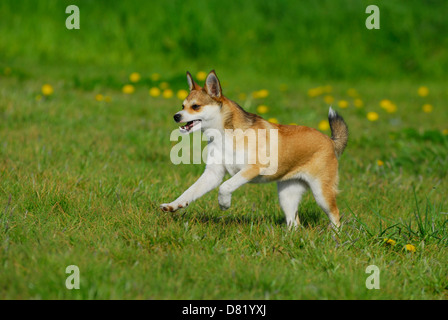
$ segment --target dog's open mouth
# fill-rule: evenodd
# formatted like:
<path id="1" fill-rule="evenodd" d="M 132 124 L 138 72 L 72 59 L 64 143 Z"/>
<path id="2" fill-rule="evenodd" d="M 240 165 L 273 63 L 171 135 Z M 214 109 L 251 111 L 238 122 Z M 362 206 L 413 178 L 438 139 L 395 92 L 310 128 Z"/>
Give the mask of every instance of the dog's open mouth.
<path id="1" fill-rule="evenodd" d="M 194 120 L 186 123 L 186 125 L 179 127 L 181 132 L 184 133 L 188 133 L 194 131 L 193 128 L 198 129 L 196 128 L 200 128 L 200 126 L 201 120 Z"/>

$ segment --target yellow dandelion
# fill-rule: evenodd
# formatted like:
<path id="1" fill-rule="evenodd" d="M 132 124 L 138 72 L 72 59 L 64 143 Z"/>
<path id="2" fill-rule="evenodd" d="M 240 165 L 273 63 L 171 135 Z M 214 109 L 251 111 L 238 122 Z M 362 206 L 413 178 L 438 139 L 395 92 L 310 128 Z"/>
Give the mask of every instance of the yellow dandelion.
<path id="1" fill-rule="evenodd" d="M 129 79 L 131 82 L 136 83 L 140 81 L 141 77 L 140 73 L 134 72 L 130 74 Z"/>
<path id="2" fill-rule="evenodd" d="M 444 129 L 442 132 L 443 135 L 448 135 L 448 129 Z"/>
<path id="3" fill-rule="evenodd" d="M 384 242 L 387 244 L 394 246 L 396 245 L 396 241 L 392 239 L 384 239 Z"/>
<path id="4" fill-rule="evenodd" d="M 160 80 L 160 74 L 156 73 L 152 73 L 150 77 L 152 81 L 156 81 Z"/>
<path id="5" fill-rule="evenodd" d="M 338 106 L 341 108 L 347 108 L 348 106 L 348 102 L 345 100 L 342 100 L 338 101 Z"/>
<path id="6" fill-rule="evenodd" d="M 308 92 L 308 96 L 314 98 L 312 97 L 316 97 L 323 94 L 324 93 L 324 89 L 321 87 L 317 87 L 315 88 L 309 89 Z"/>
<path id="7" fill-rule="evenodd" d="M 269 118 L 268 121 L 272 123 L 278 124 L 278 120 L 275 118 Z"/>
<path id="8" fill-rule="evenodd" d="M 387 99 L 384 99 L 380 101 L 380 107 L 384 109 L 387 109 L 392 103 L 391 101 Z"/>
<path id="9" fill-rule="evenodd" d="M 324 102 L 327 104 L 330 104 L 334 102 L 334 97 L 330 95 L 326 95 L 324 98 Z"/>
<path id="10" fill-rule="evenodd" d="M 330 129 L 330 128 L 328 120 L 323 120 L 319 122 L 318 126 L 319 130 L 324 131 L 326 131 Z"/>
<path id="11" fill-rule="evenodd" d="M 431 113 L 433 110 L 433 106 L 430 104 L 424 104 L 422 108 L 423 112 L 427 113 Z"/>
<path id="12" fill-rule="evenodd" d="M 98 94 L 95 96 L 95 100 L 98 101 L 103 101 L 104 100 L 104 96 L 102 94 Z"/>
<path id="13" fill-rule="evenodd" d="M 410 244 L 406 244 L 404 247 L 405 250 L 413 253 L 416 252 L 416 247 L 414 245 Z"/>
<path id="14" fill-rule="evenodd" d="M 165 89 L 162 94 L 163 97 L 167 99 L 172 97 L 173 95 L 173 91 L 170 89 Z"/>
<path id="15" fill-rule="evenodd" d="M 377 121 L 379 117 L 378 113 L 374 112 L 368 112 L 367 115 L 367 119 L 370 121 Z"/>
<path id="16" fill-rule="evenodd" d="M 181 100 L 184 100 L 189 94 L 190 93 L 186 90 L 182 89 L 178 91 L 177 94 L 177 98 Z"/>
<path id="17" fill-rule="evenodd" d="M 252 94 L 254 98 L 265 98 L 269 95 L 269 91 L 265 89 L 261 89 L 261 90 L 253 92 Z"/>
<path id="18" fill-rule="evenodd" d="M 162 89 L 163 90 L 168 89 L 169 85 L 169 83 L 167 82 L 161 82 L 159 86 L 161 90 Z"/>
<path id="19" fill-rule="evenodd" d="M 124 85 L 122 89 L 122 92 L 126 94 L 131 94 L 135 92 L 135 87 L 133 85 L 127 84 L 128 85 Z"/>
<path id="20" fill-rule="evenodd" d="M 347 94 L 351 97 L 353 98 L 358 96 L 358 95 L 357 91 L 353 88 L 351 88 L 347 90 Z"/>
<path id="21" fill-rule="evenodd" d="M 261 114 L 264 114 L 268 112 L 269 110 L 269 108 L 265 105 L 259 105 L 257 108 L 257 112 Z"/>
<path id="22" fill-rule="evenodd" d="M 429 93 L 429 89 L 425 86 L 420 86 L 422 87 L 419 87 L 417 91 L 418 95 L 422 97 L 426 97 Z"/>
<path id="23" fill-rule="evenodd" d="M 157 87 L 153 87 L 149 90 L 149 94 L 153 97 L 157 97 L 160 96 L 161 92 L 161 90 Z"/>
<path id="24" fill-rule="evenodd" d="M 363 101 L 360 99 L 355 99 L 354 102 L 355 107 L 360 108 L 363 106 Z"/>
<path id="25" fill-rule="evenodd" d="M 111 97 L 109 96 L 105 96 L 104 99 L 105 102 L 107 103 L 111 102 Z"/>
<path id="26" fill-rule="evenodd" d="M 206 79 L 207 75 L 207 73 L 203 71 L 199 71 L 196 75 L 197 80 L 202 81 L 204 81 Z"/>
<path id="27" fill-rule="evenodd" d="M 379 166 L 383 166 L 384 164 L 385 163 L 381 160 L 377 160 L 377 165 Z"/>
<path id="28" fill-rule="evenodd" d="M 296 125 L 297 127 L 298 124 L 293 122 L 288 124 L 291 125 Z"/>
<path id="29" fill-rule="evenodd" d="M 48 96 L 52 95 L 54 91 L 53 87 L 49 84 L 44 84 L 41 89 L 42 93 L 44 96 Z"/>
<path id="30" fill-rule="evenodd" d="M 386 112 L 391 113 L 395 113 L 397 110 L 397 106 L 394 104 L 392 103 L 390 104 L 385 108 Z"/>

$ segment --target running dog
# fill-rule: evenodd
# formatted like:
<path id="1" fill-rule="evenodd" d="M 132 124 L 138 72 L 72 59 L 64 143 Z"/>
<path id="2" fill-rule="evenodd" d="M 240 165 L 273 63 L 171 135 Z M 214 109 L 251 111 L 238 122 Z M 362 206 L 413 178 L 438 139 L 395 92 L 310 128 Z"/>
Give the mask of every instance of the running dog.
<path id="1" fill-rule="evenodd" d="M 332 134 L 331 138 L 315 129 L 305 126 L 276 124 L 267 121 L 257 115 L 246 111 L 236 103 L 223 95 L 219 79 L 213 69 L 207 76 L 204 87 L 200 87 L 187 71 L 187 79 L 190 91 L 188 97 L 183 101 L 182 110 L 173 115 L 175 122 L 184 124 L 179 128 L 182 133 L 188 134 L 197 130 L 202 130 L 206 136 L 208 131 L 212 131 L 216 134 L 210 136 L 207 147 L 208 156 L 216 161 L 208 161 L 204 172 L 200 178 L 178 198 L 172 202 L 160 206 L 163 211 L 172 212 L 185 207 L 208 192 L 219 186 L 218 202 L 222 210 L 230 208 L 232 192 L 247 183 L 277 182 L 280 205 L 286 217 L 287 226 L 296 227 L 300 224 L 298 216 L 298 207 L 304 192 L 310 188 L 317 203 L 327 215 L 333 227 L 340 227 L 340 216 L 336 201 L 338 178 L 338 159 L 345 149 L 348 139 L 348 128 L 342 117 L 330 107 L 328 118 Z M 254 161 L 249 161 L 250 155 L 259 154 L 261 149 L 268 151 L 271 161 L 267 163 L 256 157 Z M 248 141 L 251 136 L 253 143 L 227 143 L 237 141 L 241 142 Z M 238 162 L 225 160 L 234 159 L 234 156 L 245 160 Z M 268 132 L 263 139 L 255 133 Z M 232 177 L 221 184 L 226 173 Z"/>

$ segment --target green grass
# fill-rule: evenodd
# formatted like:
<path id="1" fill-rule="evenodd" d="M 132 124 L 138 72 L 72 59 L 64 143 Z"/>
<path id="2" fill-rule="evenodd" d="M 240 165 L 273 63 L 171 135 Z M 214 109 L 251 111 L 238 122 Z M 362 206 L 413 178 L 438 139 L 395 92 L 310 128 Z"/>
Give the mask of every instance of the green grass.
<path id="1" fill-rule="evenodd" d="M 300 216 L 304 227 L 296 232 L 288 232 L 279 207 L 274 184 L 245 186 L 235 192 L 232 209 L 224 213 L 219 210 L 216 191 L 210 193 L 183 211 L 173 214 L 159 211 L 158 204 L 173 200 L 198 178 L 204 165 L 172 165 L 169 159 L 170 147 L 169 134 L 175 127 L 171 117 L 179 108 L 180 100 L 148 97 L 146 84 L 137 84 L 136 94 L 129 95 L 110 89 L 111 103 L 95 101 L 95 91 L 82 91 L 55 83 L 55 93 L 47 99 L 35 101 L 41 85 L 39 80 L 18 80 L 14 72 L 1 80 L 0 112 L 1 116 L 0 227 L 1 298 L 156 298 L 297 299 L 302 298 L 443 299 L 447 297 L 447 216 L 440 213 L 447 212 L 447 137 L 439 132 L 447 120 L 441 106 L 446 97 L 442 86 L 430 85 L 431 93 L 427 99 L 417 97 L 415 86 L 408 84 L 355 86 L 365 103 L 363 108 L 340 109 L 351 129 L 350 143 L 341 160 L 339 205 L 343 214 L 344 230 L 338 235 L 327 229 L 328 220 L 309 195 L 300 206 Z M 251 111 L 258 102 L 270 106 L 269 118 L 275 116 L 282 122 L 293 121 L 314 127 L 324 118 L 328 108 L 321 98 L 308 98 L 304 83 L 290 83 L 291 89 L 284 93 L 272 86 L 268 99 L 245 103 Z M 81 289 L 76 291 L 65 290 L 65 267 L 72 264 L 79 266 L 81 274 Z M 373 263 L 381 269 L 381 290 L 365 289 L 365 268 Z M 376 91 L 396 102 L 399 112 L 389 115 L 379 107 Z M 230 81 L 224 89 L 231 98 L 237 91 L 252 92 L 260 87 L 240 87 L 240 82 Z M 420 100 L 431 100 L 435 107 L 433 114 L 422 113 Z M 333 95 L 343 98 L 347 84 L 334 83 Z M 364 117 L 367 110 L 374 110 L 380 114 L 378 122 L 370 122 Z M 402 247 L 407 244 L 415 245 L 416 253 L 405 252 Z M 396 246 L 384 245 L 386 237 L 397 241 Z M 375 163 L 379 158 L 386 163 L 380 167 Z"/>
<path id="2" fill-rule="evenodd" d="M 448 99 L 443 71 L 447 67 L 446 40 L 439 36 L 448 30 L 443 10 L 411 1 L 404 4 L 394 1 L 382 3 L 382 29 L 378 33 L 364 29 L 365 1 L 324 1 L 321 6 L 292 2 L 229 2 L 228 15 L 221 14 L 218 3 L 151 2 L 147 5 L 119 2 L 102 7 L 91 1 L 80 1 L 81 31 L 69 31 L 64 28 L 66 1 L 30 2 L 2 1 L 0 27 L 5 31 L 0 39 L 0 299 L 447 299 L 448 185 L 448 115 L 445 104 Z M 275 184 L 247 185 L 234 192 L 231 210 L 219 211 L 216 189 L 178 213 L 161 213 L 159 205 L 173 200 L 198 179 L 205 165 L 173 165 L 170 161 L 171 142 L 168 135 L 176 128 L 171 116 L 180 109 L 181 100 L 149 97 L 148 90 L 166 80 L 174 91 L 187 88 L 185 71 L 209 70 L 215 67 L 225 94 L 252 112 L 262 103 L 270 109 L 263 117 L 315 127 L 327 118 L 328 108 L 324 95 L 334 96 L 333 106 L 343 115 L 350 128 L 349 145 L 340 160 L 339 206 L 344 227 L 338 235 L 328 228 L 328 219 L 308 193 L 299 209 L 302 227 L 293 233 L 287 229 L 278 202 Z M 65 268 L 74 264 L 80 268 L 81 290 L 67 290 Z M 366 267 L 373 264 L 380 268 L 380 290 L 366 290 Z M 134 70 L 143 75 L 134 94 L 126 95 L 121 90 Z M 307 90 L 320 86 L 331 86 L 331 92 L 311 98 Z M 388 113 L 379 106 L 384 98 L 397 104 L 397 113 Z M 353 87 L 364 104 L 361 108 L 354 107 L 354 98 L 346 93 Z M 47 82 L 55 88 L 51 97 L 42 97 L 41 86 Z M 250 93 L 262 89 L 270 90 L 267 99 L 254 99 Z M 417 89 L 423 85 L 429 88 L 428 97 L 417 96 Z M 378 112 L 378 122 L 367 121 L 367 112 Z M 421 111 L 425 102 L 435 107 L 431 114 Z M 98 93 L 110 97 L 110 102 L 94 100 Z M 150 80 L 153 72 L 162 74 L 159 81 Z M 349 101 L 346 109 L 337 107 L 340 100 Z M 415 253 L 404 250 L 406 244 L 415 246 Z M 393 239 L 396 245 L 387 245 L 384 239 Z M 432 1 L 444 7 L 446 2 Z"/>

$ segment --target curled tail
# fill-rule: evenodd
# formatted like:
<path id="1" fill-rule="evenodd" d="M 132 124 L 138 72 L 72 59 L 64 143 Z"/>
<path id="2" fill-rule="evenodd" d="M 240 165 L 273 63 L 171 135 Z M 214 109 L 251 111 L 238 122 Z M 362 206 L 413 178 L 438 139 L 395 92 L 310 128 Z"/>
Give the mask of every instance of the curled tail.
<path id="1" fill-rule="evenodd" d="M 329 112 L 328 118 L 332 134 L 331 138 L 334 142 L 335 148 L 335 152 L 338 158 L 343 152 L 347 144 L 348 138 L 348 127 L 343 118 L 335 111 L 330 107 Z"/>

